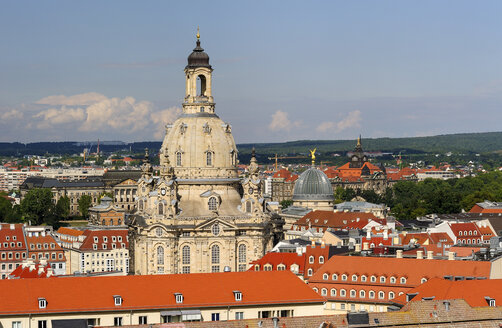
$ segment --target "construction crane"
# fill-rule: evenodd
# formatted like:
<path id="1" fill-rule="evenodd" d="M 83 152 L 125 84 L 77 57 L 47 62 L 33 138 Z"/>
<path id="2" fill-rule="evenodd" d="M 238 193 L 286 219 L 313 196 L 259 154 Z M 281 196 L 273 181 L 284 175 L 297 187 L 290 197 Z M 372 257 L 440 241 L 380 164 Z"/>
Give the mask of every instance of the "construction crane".
<path id="1" fill-rule="evenodd" d="M 278 159 L 295 159 L 304 158 L 308 158 L 308 156 L 300 156 L 302 155 L 296 156 L 279 156 L 276 154 L 275 153 L 275 157 L 268 157 L 269 160 L 275 160 L 275 171 L 277 171 L 278 167 Z"/>

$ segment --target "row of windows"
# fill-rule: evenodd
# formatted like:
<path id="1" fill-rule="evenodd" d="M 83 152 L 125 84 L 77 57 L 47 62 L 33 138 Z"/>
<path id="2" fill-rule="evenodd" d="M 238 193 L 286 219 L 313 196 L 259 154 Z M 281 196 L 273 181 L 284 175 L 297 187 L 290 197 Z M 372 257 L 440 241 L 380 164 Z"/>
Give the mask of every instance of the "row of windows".
<path id="1" fill-rule="evenodd" d="M 360 298 L 364 298 L 375 299 L 378 295 L 378 299 L 386 299 L 386 293 L 383 291 L 376 292 L 372 290 L 368 291 L 364 290 L 359 290 L 359 293 L 356 289 L 351 289 L 348 293 L 348 297 L 353 298 L 359 297 Z M 338 290 L 333 287 L 330 291 L 330 297 L 336 297 L 337 295 L 341 297 L 347 297 L 347 290 L 343 289 Z M 395 298 L 396 296 L 395 292 L 391 291 L 387 294 L 387 299 L 391 300 Z M 321 288 L 321 296 L 328 296 L 328 288 Z M 313 287 L 314 291 L 319 292 L 317 288 Z M 400 292 L 399 295 L 403 295 L 403 292 Z"/>
<path id="2" fill-rule="evenodd" d="M 309 263 L 312 264 L 315 262 L 315 258 L 314 256 L 310 256 L 309 259 Z M 321 264 L 325 263 L 324 262 L 324 256 L 319 256 L 318 261 Z"/>
<path id="3" fill-rule="evenodd" d="M 241 264 L 246 264 L 247 260 L 247 248 L 245 244 L 240 244 L 238 247 L 238 262 Z M 211 264 L 220 264 L 220 247 L 217 245 L 213 245 L 211 248 Z M 191 265 L 190 250 L 190 246 L 186 245 L 182 247 L 182 265 Z M 157 265 L 164 265 L 165 261 L 164 252 L 164 246 L 157 246 Z"/>
<path id="4" fill-rule="evenodd" d="M 20 254 L 22 254 L 22 258 L 26 258 L 26 253 L 22 252 L 23 253 L 15 252 L 17 253 L 8 252 L 10 253 L 2 252 L 1 255 L 1 259 L 4 260 L 8 258 L 9 259 L 13 259 L 14 257 L 15 256 L 16 259 L 20 259 Z M 12 254 L 16 254 L 14 255 Z"/>
<path id="5" fill-rule="evenodd" d="M 9 247 L 9 243 L 8 242 L 4 242 L 3 244 L 4 248 L 8 248 Z M 10 245 L 11 248 L 15 248 L 16 247 L 16 243 L 15 242 L 11 242 Z M 17 242 L 17 247 L 22 247 L 22 243 L 21 242 Z"/>
<path id="6" fill-rule="evenodd" d="M 214 152 L 210 151 L 205 151 L 206 166 L 213 166 L 214 164 Z M 176 151 L 176 166 L 182 166 L 183 164 L 183 153 L 182 151 L 178 151 L 177 153 Z M 236 155 L 232 150 L 231 159 L 231 165 L 236 165 Z"/>
<path id="7" fill-rule="evenodd" d="M 112 236 L 111 238 L 112 242 L 117 242 L 115 241 L 122 242 L 122 236 Z M 94 236 L 94 240 L 93 238 L 94 243 L 98 243 L 99 239 L 97 236 Z M 103 242 L 108 242 L 108 238 L 107 236 L 103 236 Z M 125 238 L 128 239 L 128 237 Z"/>
<path id="8" fill-rule="evenodd" d="M 465 235 L 463 236 L 472 235 L 477 235 L 477 231 L 475 229 L 474 231 L 470 230 L 471 231 L 459 231 L 459 236 Z"/>
<path id="9" fill-rule="evenodd" d="M 36 245 L 37 250 L 38 249 L 42 249 L 42 244 L 38 243 Z M 44 249 L 48 249 L 49 247 L 48 243 L 44 243 L 43 246 Z M 35 249 L 35 244 L 31 243 L 30 242 L 30 247 L 31 249 Z M 50 246 L 51 249 L 54 249 L 55 247 L 55 243 L 51 243 Z M 20 245 L 22 243 L 18 243 L 20 247 Z"/>
<path id="10" fill-rule="evenodd" d="M 372 275 L 369 279 L 371 283 L 386 283 L 387 281 L 387 277 L 381 275 L 378 279 L 376 275 Z M 359 276 L 355 275 L 355 274 L 351 276 L 351 281 L 353 282 L 357 282 L 359 278 L 361 282 L 367 282 L 369 278 L 365 275 Z M 397 278 L 393 276 L 389 278 L 389 282 L 394 284 L 397 283 Z M 405 277 L 401 277 L 398 281 L 402 284 L 406 284 L 407 280 L 407 278 Z M 342 273 L 341 277 L 341 281 L 347 281 L 348 279 L 348 275 Z M 323 280 L 329 280 L 329 274 L 324 272 L 323 276 Z M 337 280 L 339 279 L 338 274 L 332 274 L 331 279 L 333 280 Z M 422 283 L 428 280 L 427 279 L 427 278 L 422 278 Z"/>
<path id="11" fill-rule="evenodd" d="M 460 243 L 469 244 L 473 243 L 471 244 L 480 244 L 481 242 L 481 241 L 478 237 L 477 241 L 476 239 L 459 239 L 458 242 Z"/>
<path id="12" fill-rule="evenodd" d="M 107 244 L 102 244 L 102 248 L 103 250 L 107 250 L 108 248 L 107 249 Z M 97 244 L 93 244 L 93 250 L 98 250 L 98 246 Z M 117 247 L 118 246 L 114 243 L 111 244 L 112 248 L 112 249 L 116 249 Z M 125 243 L 121 243 L 120 246 L 123 249 L 127 248 L 126 247 Z"/>

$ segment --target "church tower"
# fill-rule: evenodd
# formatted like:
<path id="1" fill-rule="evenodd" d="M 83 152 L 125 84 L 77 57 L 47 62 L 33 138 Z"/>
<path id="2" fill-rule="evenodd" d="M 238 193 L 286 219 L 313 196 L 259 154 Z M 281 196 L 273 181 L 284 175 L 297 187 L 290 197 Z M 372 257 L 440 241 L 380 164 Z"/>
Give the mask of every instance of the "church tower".
<path id="1" fill-rule="evenodd" d="M 367 157 L 364 153 L 364 152 L 362 148 L 361 137 L 360 135 L 357 140 L 357 143 L 355 148 L 354 149 L 349 166 L 351 168 L 362 168 L 365 162 L 367 162 Z"/>
<path id="2" fill-rule="evenodd" d="M 134 235 L 134 274 L 214 272 L 223 271 L 226 266 L 233 271 L 245 271 L 249 262 L 260 257 L 273 246 L 274 234 L 280 233 L 271 219 L 271 214 L 264 200 L 258 165 L 254 154 L 249 169 L 249 177 L 241 180 L 238 173 L 237 149 L 230 124 L 221 120 L 215 112 L 215 105 L 212 93 L 212 70 L 208 55 L 201 46 L 200 36 L 197 32 L 196 46 L 188 57 L 188 62 L 184 70 L 186 90 L 182 105 L 184 111 L 175 122 L 166 124 L 166 133 L 159 153 L 160 161 L 160 174 L 154 177 L 149 161 L 145 160 L 142 177 L 138 182 L 137 213 L 131 225 Z"/>

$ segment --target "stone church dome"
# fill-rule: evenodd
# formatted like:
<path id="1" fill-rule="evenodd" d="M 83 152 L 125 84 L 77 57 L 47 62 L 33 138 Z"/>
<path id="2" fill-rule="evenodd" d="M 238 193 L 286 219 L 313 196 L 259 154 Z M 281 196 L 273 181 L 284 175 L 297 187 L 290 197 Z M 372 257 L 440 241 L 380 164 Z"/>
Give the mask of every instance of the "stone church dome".
<path id="1" fill-rule="evenodd" d="M 299 201 L 303 200 L 308 201 L 331 201 L 334 199 L 333 190 L 330 182 L 326 174 L 314 167 L 311 167 L 301 174 L 297 180 L 294 187 L 293 196 L 293 201 Z"/>

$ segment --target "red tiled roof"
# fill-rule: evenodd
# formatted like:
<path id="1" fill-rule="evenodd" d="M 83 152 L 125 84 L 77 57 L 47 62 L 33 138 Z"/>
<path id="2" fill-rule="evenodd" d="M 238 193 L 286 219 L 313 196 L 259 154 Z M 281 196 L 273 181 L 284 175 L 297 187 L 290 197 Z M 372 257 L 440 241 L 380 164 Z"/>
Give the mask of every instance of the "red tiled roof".
<path id="1" fill-rule="evenodd" d="M 455 252 L 456 254 L 456 256 L 463 257 L 471 256 L 473 252 L 475 253 L 481 250 L 481 247 L 471 247 L 457 246 L 453 246 L 448 250 L 451 252 Z"/>
<path id="2" fill-rule="evenodd" d="M 83 233 L 86 237 L 84 241 L 80 247 L 80 250 L 94 250 L 93 244 L 97 246 L 97 250 L 113 250 L 113 243 L 117 249 L 122 248 L 126 249 L 129 247 L 128 238 L 128 231 L 125 229 L 117 229 L 113 230 L 87 230 Z M 112 241 L 114 236 L 116 239 L 116 241 Z M 118 237 L 122 237 L 120 242 Z M 125 244 L 123 248 L 121 244 Z M 102 246 L 106 244 L 106 248 Z M 105 243 L 105 236 L 107 240 Z"/>
<path id="3" fill-rule="evenodd" d="M 65 235 L 68 235 L 77 237 L 83 234 L 84 232 L 85 231 L 77 230 L 73 229 L 64 227 L 60 227 L 57 231 L 57 233 Z"/>
<path id="4" fill-rule="evenodd" d="M 422 245 L 429 240 L 430 240 L 430 237 L 428 233 L 409 233 L 404 236 L 402 240 L 402 245 L 408 245 L 413 239 L 415 243 Z"/>
<path id="5" fill-rule="evenodd" d="M 453 244 L 453 240 L 451 238 L 447 233 L 443 232 L 436 232 L 434 233 L 429 233 L 430 238 L 433 243 L 436 244 L 441 243 L 439 242 L 444 243 L 452 245 Z"/>
<path id="6" fill-rule="evenodd" d="M 360 221 L 364 221 L 369 222 L 369 219 L 376 221 L 378 221 L 376 217 L 372 213 L 354 212 L 336 212 L 330 211 L 316 210 L 308 213 L 303 217 L 297 220 L 293 225 L 304 226 L 309 226 L 309 224 L 313 227 L 328 227 L 341 229 L 346 227 L 351 224 Z"/>
<path id="7" fill-rule="evenodd" d="M 471 238 L 472 237 L 480 237 L 481 235 L 478 228 L 476 224 L 471 222 L 468 222 L 464 223 L 451 223 L 449 224 L 452 231 L 455 236 L 460 238 L 467 237 Z M 464 232 L 465 231 L 475 231 L 478 233 L 474 235 L 467 235 L 467 236 L 462 233 L 461 237 L 459 234 L 460 231 Z"/>
<path id="8" fill-rule="evenodd" d="M 284 264 L 286 266 L 286 270 L 291 270 L 291 265 L 296 264 L 299 266 L 299 272 L 300 274 L 304 272 L 305 258 L 305 254 L 299 255 L 296 253 L 271 252 L 269 252 L 259 259 L 250 263 L 253 265 L 249 270 L 255 270 L 254 265 L 260 265 L 260 270 L 263 270 L 264 265 L 268 264 L 272 265 L 272 270 L 277 270 L 277 266 L 280 264 Z"/>
<path id="9" fill-rule="evenodd" d="M 351 274 L 366 275 L 386 276 L 389 277 L 393 275 L 397 277 L 407 276 L 407 285 L 416 286 L 420 284 L 422 278 L 443 277 L 448 275 L 459 276 L 469 276 L 490 278 L 491 262 L 424 259 L 374 257 L 345 256 L 332 256 L 326 264 L 319 269 L 309 281 L 323 282 L 322 276 L 325 273 L 331 274 L 336 273 L 341 274 L 346 273 L 350 276 Z"/>
<path id="10" fill-rule="evenodd" d="M 434 297 L 434 300 L 441 300 L 464 299 L 471 307 L 481 307 L 490 306 L 485 296 L 496 300 L 496 305 L 500 306 L 502 299 L 502 279 L 474 280 L 470 280 L 454 281 L 437 278 L 433 278 L 422 285 L 408 291 L 409 294 L 414 293 L 418 293 L 411 301 L 413 302 L 420 301 L 424 298 Z M 394 299 L 397 304 L 406 304 L 406 294 Z"/>
<path id="11" fill-rule="evenodd" d="M 53 279 L 0 280 L 0 315 L 12 314 L 81 312 L 86 311 L 115 311 L 119 309 L 125 311 L 143 309 L 158 309 L 225 306 L 267 304 L 320 303 L 324 300 L 290 271 L 266 271 L 254 272 L 203 273 L 162 275 L 114 276 L 110 277 L 73 277 Z M 46 298 L 47 309 L 38 309 L 38 298 Z M 123 301 L 120 307 L 114 305 L 114 295 L 121 296 Z M 175 293 L 183 293 L 183 304 L 176 303 Z M 241 291 L 243 301 L 236 301 L 233 291 Z"/>
<path id="12" fill-rule="evenodd" d="M 26 250 L 25 239 L 24 237 L 23 226 L 22 224 L 0 224 L 1 229 L 0 230 L 0 251 L 15 251 Z"/>
<path id="13" fill-rule="evenodd" d="M 21 265 L 16 268 L 10 275 L 9 273 L 9 279 L 16 279 L 21 278 L 19 279 L 30 278 L 47 278 L 48 269 L 50 268 L 50 264 L 45 264 L 47 265 L 43 266 L 39 263 L 35 264 L 34 263 L 34 268 L 30 269 L 29 265 L 23 266 L 25 265 Z M 43 270 L 40 272 L 39 270 L 42 266 Z"/>

